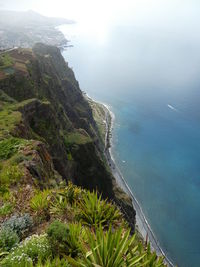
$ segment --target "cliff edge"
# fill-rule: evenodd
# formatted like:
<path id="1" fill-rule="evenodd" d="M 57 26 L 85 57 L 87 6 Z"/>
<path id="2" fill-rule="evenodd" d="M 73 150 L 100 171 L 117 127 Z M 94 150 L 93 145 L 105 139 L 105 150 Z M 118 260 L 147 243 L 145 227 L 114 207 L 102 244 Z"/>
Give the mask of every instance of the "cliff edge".
<path id="1" fill-rule="evenodd" d="M 117 185 L 115 180 L 112 175 L 103 154 L 102 146 L 102 140 L 95 120 L 94 120 L 91 108 L 81 91 L 78 83 L 73 72 L 63 58 L 58 48 L 38 43 L 31 49 L 14 49 L 11 51 L 0 54 L 0 146 L 3 150 L 0 152 L 1 178 L 4 173 L 15 169 L 20 172 L 20 178 L 19 185 L 25 181 L 35 185 L 41 189 L 51 187 L 59 183 L 63 180 L 67 182 L 71 181 L 77 185 L 90 190 L 97 190 L 102 196 L 114 202 L 120 207 L 133 230 L 135 222 L 135 211 L 133 208 L 131 200 Z M 1 183 L 1 190 L 5 189 L 3 183 Z"/>

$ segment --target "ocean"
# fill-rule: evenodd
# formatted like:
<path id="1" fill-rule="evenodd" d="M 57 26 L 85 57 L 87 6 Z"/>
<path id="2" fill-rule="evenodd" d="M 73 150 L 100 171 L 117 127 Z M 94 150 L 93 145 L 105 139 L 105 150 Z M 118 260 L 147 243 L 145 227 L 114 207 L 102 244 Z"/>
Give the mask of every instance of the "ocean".
<path id="1" fill-rule="evenodd" d="M 180 34 L 179 30 L 171 31 L 160 29 L 152 30 L 136 25 L 122 24 L 118 23 L 112 27 L 106 40 L 99 40 L 87 34 L 80 34 L 77 29 L 78 25 L 68 25 L 60 27 L 73 46 L 63 51 L 63 55 L 75 73 L 81 89 L 94 99 L 108 104 L 115 115 L 112 150 L 115 160 L 126 181 L 140 204 L 145 215 L 156 237 L 167 256 L 176 264 L 183 267 L 200 267 L 200 261 L 200 118 L 200 40 L 188 30 L 185 34 Z"/>

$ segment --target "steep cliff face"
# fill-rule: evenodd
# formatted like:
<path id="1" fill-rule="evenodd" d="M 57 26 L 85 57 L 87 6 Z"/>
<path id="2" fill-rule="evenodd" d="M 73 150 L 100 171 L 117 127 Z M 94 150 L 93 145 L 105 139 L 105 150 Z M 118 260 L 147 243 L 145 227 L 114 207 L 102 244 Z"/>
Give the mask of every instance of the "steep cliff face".
<path id="1" fill-rule="evenodd" d="M 135 212 L 128 197 L 118 188 L 112 175 L 106 163 L 101 149 L 102 145 L 100 140 L 97 126 L 92 114 L 92 111 L 88 103 L 82 94 L 73 72 L 68 66 L 61 55 L 60 51 L 55 47 L 47 46 L 42 44 L 38 44 L 31 50 L 18 49 L 9 52 L 10 65 L 0 69 L 0 120 L 1 124 L 0 131 L 0 143 L 9 138 L 16 137 L 28 142 L 19 152 L 24 156 L 20 163 L 23 167 L 24 175 L 36 181 L 40 187 L 53 184 L 61 180 L 61 177 L 67 181 L 71 180 L 76 184 L 91 190 L 97 189 L 102 195 L 117 202 L 127 214 L 127 218 L 134 226 L 135 216 Z"/>

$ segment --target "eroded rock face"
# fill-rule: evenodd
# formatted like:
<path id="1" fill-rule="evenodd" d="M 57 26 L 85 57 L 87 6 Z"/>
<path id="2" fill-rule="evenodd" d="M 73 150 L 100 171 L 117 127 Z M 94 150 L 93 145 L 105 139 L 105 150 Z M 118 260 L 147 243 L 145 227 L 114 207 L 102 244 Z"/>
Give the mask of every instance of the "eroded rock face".
<path id="1" fill-rule="evenodd" d="M 25 178 L 30 180 L 31 183 L 35 184 L 41 188 L 41 189 L 47 187 L 52 186 L 61 181 L 63 181 L 61 177 L 55 169 L 53 163 L 52 159 L 49 153 L 45 144 L 39 141 L 34 141 L 29 145 L 24 148 L 22 152 L 26 159 L 21 164 L 25 169 Z"/>
<path id="2" fill-rule="evenodd" d="M 55 47 L 48 46 L 41 44 L 37 44 L 32 51 L 12 51 L 11 56 L 13 61 L 14 74 L 9 75 L 0 81 L 0 88 L 4 93 L 15 101 L 11 108 L 21 113 L 21 119 L 14 129 L 11 134 L 15 136 L 30 140 L 34 140 L 31 145 L 24 148 L 23 152 L 26 158 L 30 158 L 22 163 L 26 171 L 27 177 L 37 182 L 40 187 L 59 181 L 62 177 L 67 181 L 71 180 L 76 184 L 91 190 L 97 190 L 102 194 L 104 198 L 108 198 L 118 203 L 121 207 L 132 227 L 134 229 L 135 217 L 135 213 L 130 200 L 124 192 L 117 187 L 114 179 L 107 165 L 101 150 L 103 146 L 99 145 L 101 141 L 96 124 L 93 117 L 91 108 L 83 96 L 73 72 L 64 60 L 59 50 Z M 15 67 L 18 60 L 24 65 L 23 72 Z"/>

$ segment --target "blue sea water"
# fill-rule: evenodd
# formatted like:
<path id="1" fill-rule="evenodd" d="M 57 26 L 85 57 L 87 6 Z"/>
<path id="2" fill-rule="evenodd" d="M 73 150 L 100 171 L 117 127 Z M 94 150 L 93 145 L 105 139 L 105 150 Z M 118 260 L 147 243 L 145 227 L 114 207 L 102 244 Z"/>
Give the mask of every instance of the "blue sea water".
<path id="1" fill-rule="evenodd" d="M 106 42 L 101 44 L 92 37 L 79 34 L 71 34 L 70 38 L 74 47 L 62 53 L 74 71 L 82 89 L 95 99 L 110 104 L 115 115 L 115 120 L 113 132 L 113 146 L 112 150 L 116 161 L 122 173 L 141 206 L 145 215 L 153 230 L 162 248 L 173 262 L 184 267 L 200 267 L 200 128 L 200 41 L 192 36 L 184 36 L 175 32 L 156 30 L 150 32 L 144 28 L 118 24 L 113 27 Z M 68 38 L 67 32 L 74 32 L 68 28 L 77 26 L 62 26 L 62 30 Z"/>

